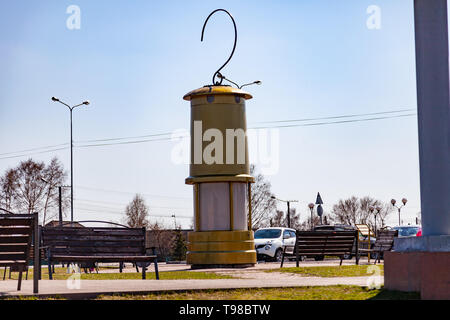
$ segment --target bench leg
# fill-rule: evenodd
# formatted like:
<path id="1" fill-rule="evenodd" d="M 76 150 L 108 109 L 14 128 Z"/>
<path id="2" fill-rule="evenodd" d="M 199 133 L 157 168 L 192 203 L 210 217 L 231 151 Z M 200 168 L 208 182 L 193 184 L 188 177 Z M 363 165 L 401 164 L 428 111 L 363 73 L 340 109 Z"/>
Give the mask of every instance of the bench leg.
<path id="1" fill-rule="evenodd" d="M 341 255 L 340 262 L 340 266 L 342 266 L 343 258 Z"/>
<path id="2" fill-rule="evenodd" d="M 50 258 L 48 261 L 48 265 L 49 279 L 52 280 L 53 280 L 52 273 L 52 264 Z"/>
<path id="3" fill-rule="evenodd" d="M 140 268 L 142 268 L 142 279 L 144 279 L 145 281 L 146 277 L 146 267 L 144 265 Z M 137 264 L 136 267 L 137 269 Z"/>
<path id="4" fill-rule="evenodd" d="M 122 273 L 123 269 L 123 264 L 121 261 L 119 264 L 119 272 Z"/>
<path id="5" fill-rule="evenodd" d="M 28 266 L 26 269 L 26 275 L 25 280 L 28 280 Z"/>
<path id="6" fill-rule="evenodd" d="M 22 274 L 22 269 L 20 269 L 19 273 L 18 284 L 17 291 L 20 291 L 21 290 Z"/>
<path id="7" fill-rule="evenodd" d="M 155 269 L 156 280 L 159 280 L 159 275 L 158 266 L 157 259 L 156 257 L 154 261 Z"/>
<path id="8" fill-rule="evenodd" d="M 5 280 L 6 276 L 7 268 L 6 266 L 4 270 L 3 280 Z"/>
<path id="9" fill-rule="evenodd" d="M 281 269 L 283 266 L 284 261 L 285 253 L 287 247 L 284 247 L 283 251 L 282 258 L 280 266 Z"/>

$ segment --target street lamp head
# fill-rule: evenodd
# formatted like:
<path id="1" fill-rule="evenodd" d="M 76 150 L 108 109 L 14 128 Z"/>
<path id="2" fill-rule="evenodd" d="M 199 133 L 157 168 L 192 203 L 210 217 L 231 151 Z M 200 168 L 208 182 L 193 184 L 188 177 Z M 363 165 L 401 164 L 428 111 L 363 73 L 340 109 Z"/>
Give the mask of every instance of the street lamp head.
<path id="1" fill-rule="evenodd" d="M 262 83 L 263 82 L 258 80 L 253 82 L 253 83 L 257 85 L 261 85 Z"/>
<path id="2" fill-rule="evenodd" d="M 276 197 L 275 196 L 271 196 L 271 199 L 276 199 Z"/>
<path id="3" fill-rule="evenodd" d="M 395 199 L 391 199 L 391 204 L 394 206 L 396 204 L 396 200 Z"/>
<path id="4" fill-rule="evenodd" d="M 402 200 L 403 205 L 406 205 L 407 201 L 406 197 L 405 199 L 404 197 Z"/>
<path id="5" fill-rule="evenodd" d="M 59 99 L 55 97 L 50 98 L 53 100 L 51 101 L 58 102 L 59 102 Z"/>
<path id="6" fill-rule="evenodd" d="M 87 106 L 88 105 L 90 104 L 89 100 L 87 100 L 82 103 Z"/>
<path id="7" fill-rule="evenodd" d="M 312 209 L 314 208 L 314 203 L 309 203 L 308 206 L 311 210 Z"/>

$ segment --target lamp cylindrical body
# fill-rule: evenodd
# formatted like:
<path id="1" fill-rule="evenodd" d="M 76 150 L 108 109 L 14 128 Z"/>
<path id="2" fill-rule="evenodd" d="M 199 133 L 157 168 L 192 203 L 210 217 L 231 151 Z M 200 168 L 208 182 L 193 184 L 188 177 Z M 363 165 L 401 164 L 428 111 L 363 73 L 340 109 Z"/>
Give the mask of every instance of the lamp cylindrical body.
<path id="1" fill-rule="evenodd" d="M 246 129 L 245 100 L 252 98 L 249 94 L 241 90 L 225 86 L 208 86 L 189 92 L 183 99 L 191 101 L 191 153 L 190 176 L 186 179 L 186 183 L 194 186 L 194 232 L 188 233 L 188 242 L 187 263 L 194 267 L 211 266 L 233 266 L 254 265 L 256 261 L 256 254 L 251 227 L 251 183 L 255 181 L 250 174 L 248 156 L 248 151 Z"/>

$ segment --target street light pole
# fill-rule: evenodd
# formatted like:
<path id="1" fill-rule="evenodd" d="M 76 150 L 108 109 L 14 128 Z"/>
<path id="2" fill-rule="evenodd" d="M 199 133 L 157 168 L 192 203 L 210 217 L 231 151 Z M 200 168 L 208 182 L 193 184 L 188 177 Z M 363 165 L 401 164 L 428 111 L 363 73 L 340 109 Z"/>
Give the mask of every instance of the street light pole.
<path id="1" fill-rule="evenodd" d="M 271 198 L 278 201 L 285 202 L 287 203 L 287 216 L 288 228 L 292 227 L 291 226 L 290 219 L 290 202 L 298 202 L 298 200 L 283 200 L 279 199 L 274 196 L 271 196 Z"/>
<path id="2" fill-rule="evenodd" d="M 72 114 L 73 108 L 70 108 L 69 106 L 70 112 L 70 138 L 71 142 L 70 144 L 71 162 L 71 170 L 70 168 L 71 174 L 71 222 L 73 222 L 73 139 L 72 120 Z"/>
<path id="3" fill-rule="evenodd" d="M 401 206 L 396 206 L 396 201 L 395 199 L 391 199 L 391 202 L 392 206 L 396 207 L 398 209 L 399 223 L 399 227 L 401 224 L 401 218 L 400 214 L 401 212 L 401 208 L 405 206 L 407 202 L 407 200 L 408 199 L 404 198 L 402 200 L 403 205 Z"/>
<path id="4" fill-rule="evenodd" d="M 314 203 L 309 203 L 308 206 L 310 210 L 311 214 L 311 232 L 313 229 L 313 217 L 314 205 L 315 207 Z"/>
<path id="5" fill-rule="evenodd" d="M 62 188 L 66 187 L 70 187 L 71 186 L 58 185 L 60 186 L 54 185 L 53 185 L 49 182 L 43 178 L 41 176 L 40 180 L 49 185 L 49 192 L 50 192 L 52 188 L 57 187 L 58 189 L 59 196 L 58 200 L 59 206 L 59 225 L 61 226 L 63 221 L 62 212 Z M 45 221 L 42 222 L 45 223 Z"/>
<path id="6" fill-rule="evenodd" d="M 71 222 L 73 222 L 73 144 L 72 115 L 72 111 L 77 107 L 84 105 L 89 105 L 90 103 L 89 101 L 85 101 L 80 104 L 73 106 L 72 107 L 57 98 L 53 97 L 52 96 L 52 101 L 61 103 L 62 104 L 68 107 L 70 111 L 70 141 L 71 169 L 71 187 L 70 185 L 71 191 Z"/>
<path id="7" fill-rule="evenodd" d="M 375 222 L 374 228 L 375 236 L 377 233 L 377 214 L 379 214 L 382 208 L 379 206 L 378 206 L 375 208 L 374 206 L 370 205 L 369 208 L 370 213 L 372 213 L 374 214 L 374 218 Z M 375 210 L 376 208 L 376 212 Z"/>

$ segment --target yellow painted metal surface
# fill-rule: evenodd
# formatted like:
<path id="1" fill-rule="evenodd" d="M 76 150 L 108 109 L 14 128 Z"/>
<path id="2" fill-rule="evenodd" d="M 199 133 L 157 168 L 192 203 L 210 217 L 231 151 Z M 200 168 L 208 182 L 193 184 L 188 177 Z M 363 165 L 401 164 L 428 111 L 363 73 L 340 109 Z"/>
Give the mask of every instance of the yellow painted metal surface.
<path id="1" fill-rule="evenodd" d="M 197 242 L 216 241 L 220 242 L 229 241 L 245 241 L 254 239 L 253 231 L 242 230 L 236 231 L 215 231 L 193 232 L 188 232 L 188 242 Z"/>
<path id="2" fill-rule="evenodd" d="M 252 183 L 256 180 L 251 175 L 247 175 L 241 174 L 243 175 L 229 176 L 216 176 L 194 177 L 190 177 L 186 178 L 185 183 L 188 184 L 208 183 L 209 182 L 250 182 Z"/>
<path id="3" fill-rule="evenodd" d="M 213 86 L 209 85 L 211 86 L 206 86 L 193 90 L 186 94 L 183 98 L 185 100 L 190 101 L 195 97 L 203 96 L 208 95 L 222 95 L 222 94 L 226 95 L 235 94 L 243 97 L 248 100 L 252 98 L 251 94 L 240 89 L 229 86 L 221 85 L 223 86 Z"/>
<path id="4" fill-rule="evenodd" d="M 243 264 L 256 264 L 256 252 L 254 246 L 253 235 L 253 231 L 211 231 L 207 232 L 190 232 L 188 235 L 188 242 L 187 263 L 195 265 L 220 264 L 226 265 Z"/>
<path id="5" fill-rule="evenodd" d="M 236 265 L 241 264 L 248 265 L 252 265 L 256 264 L 256 253 L 253 249 L 248 251 L 236 252 L 211 252 L 191 253 L 187 255 L 187 264 L 196 265 Z"/>
<path id="6" fill-rule="evenodd" d="M 204 252 L 227 251 L 239 251 L 254 250 L 254 244 L 253 240 L 248 240 L 246 241 L 235 241 L 231 242 L 231 241 L 227 242 L 222 241 L 216 242 L 192 242 L 187 244 L 187 248 L 189 252 Z"/>
<path id="7" fill-rule="evenodd" d="M 250 94 L 242 90 L 228 86 L 206 86 L 187 93 L 183 98 L 191 103 L 191 161 L 189 177 L 185 180 L 186 184 L 195 185 L 196 194 L 195 201 L 195 211 L 196 231 L 188 233 L 188 242 L 187 263 L 193 265 L 247 265 L 256 264 L 256 252 L 254 246 L 253 232 L 246 230 L 214 231 L 199 231 L 202 214 L 199 203 L 202 196 L 199 191 L 199 184 L 228 182 L 230 186 L 229 198 L 230 204 L 230 229 L 232 229 L 234 220 L 232 184 L 236 182 L 253 183 L 254 179 L 250 174 L 248 152 L 246 112 L 246 100 L 253 98 Z M 216 141 L 222 139 L 222 145 L 217 147 Z M 251 207 L 249 213 L 249 226 L 251 223 Z"/>
<path id="8" fill-rule="evenodd" d="M 188 184 L 197 183 L 192 181 L 192 178 L 230 176 L 250 176 L 248 153 L 246 113 L 245 108 L 245 100 L 252 98 L 249 94 L 239 89 L 226 86 L 212 86 L 197 89 L 185 95 L 185 99 L 191 101 L 191 154 L 190 175 L 186 182 Z M 214 154 L 214 161 L 208 162 L 205 155 Z M 205 133 L 209 133 L 215 136 L 207 138 Z M 208 154 L 208 148 L 215 150 Z M 220 133 L 220 137 L 216 138 L 215 133 Z M 221 145 L 217 139 L 223 140 Z"/>

